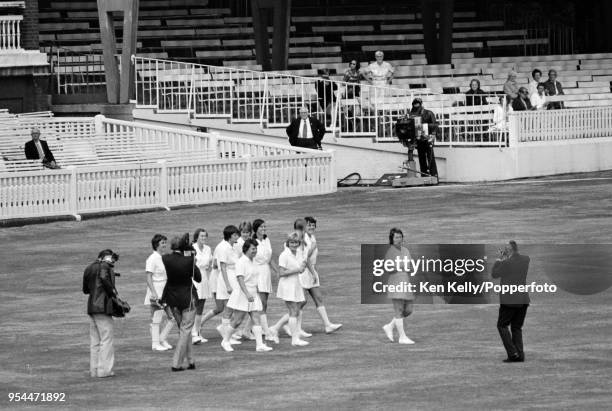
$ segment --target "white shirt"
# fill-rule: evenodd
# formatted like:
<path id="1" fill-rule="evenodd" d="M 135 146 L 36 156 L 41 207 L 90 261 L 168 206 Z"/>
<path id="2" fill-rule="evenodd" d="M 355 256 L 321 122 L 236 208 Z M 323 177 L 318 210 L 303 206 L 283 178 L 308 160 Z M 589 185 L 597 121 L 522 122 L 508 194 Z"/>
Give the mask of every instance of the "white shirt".
<path id="1" fill-rule="evenodd" d="M 314 235 L 312 235 L 312 236 L 307 233 L 304 234 L 305 252 L 307 253 L 309 250 L 314 248 L 314 250 L 309 259 L 309 263 L 314 266 L 315 265 L 316 265 L 318 253 L 318 248 L 319 247 L 315 248 L 316 244 L 316 239 Z"/>
<path id="2" fill-rule="evenodd" d="M 289 248 L 285 248 L 285 250 L 280 254 L 279 259 L 279 266 L 284 268 L 289 271 L 296 270 L 300 268 L 301 264 L 304 259 L 298 249 L 295 255 L 294 255 Z M 280 278 L 286 278 L 285 276 Z"/>
<path id="3" fill-rule="evenodd" d="M 256 264 L 261 265 L 269 264 L 271 260 L 272 254 L 272 249 L 270 240 L 267 236 L 265 239 L 257 239 L 258 243 L 257 249 L 257 253 L 253 260 Z"/>
<path id="4" fill-rule="evenodd" d="M 236 271 L 235 269 L 236 276 L 243 276 L 245 284 L 248 289 L 256 289 L 258 282 L 258 272 L 256 264 L 245 255 L 243 255 L 236 264 Z"/>
<path id="5" fill-rule="evenodd" d="M 211 250 L 209 246 L 205 244 L 203 246 L 203 250 L 200 250 L 199 246 L 194 242 L 193 247 L 196 252 L 195 261 L 196 259 L 196 265 L 200 270 L 202 275 L 205 275 L 206 269 L 212 258 Z"/>
<path id="6" fill-rule="evenodd" d="M 161 254 L 155 251 L 147 258 L 145 266 L 145 271 L 152 274 L 152 280 L 156 282 L 159 281 L 167 281 L 167 276 L 164 264 L 163 263 Z"/>
<path id="7" fill-rule="evenodd" d="M 232 247 L 229 242 L 224 240 L 217 246 L 215 250 L 216 258 L 218 263 L 226 263 L 226 269 L 230 270 L 234 270 L 237 261 L 239 256 L 237 255 L 235 251 Z"/>
<path id="8" fill-rule="evenodd" d="M 528 86 L 529 95 L 532 96 L 535 92 L 537 95 L 537 87 L 539 83 L 536 81 L 532 79 L 529 83 Z"/>
<path id="9" fill-rule="evenodd" d="M 300 124 L 299 132 L 298 134 L 298 138 L 304 138 L 303 135 L 303 128 L 305 123 L 307 131 L 307 137 L 305 138 L 313 138 L 312 129 L 311 131 L 310 123 L 309 119 L 303 120 L 305 119 L 301 119 Z"/>
<path id="10" fill-rule="evenodd" d="M 36 140 L 38 141 L 35 141 L 35 145 L 39 154 L 40 159 L 44 159 L 45 157 L 44 151 L 40 142 L 40 140 Z"/>
<path id="11" fill-rule="evenodd" d="M 542 95 L 540 96 L 537 92 L 533 94 L 532 94 L 530 98 L 531 104 L 538 110 L 546 109 L 547 97 L 546 95 Z"/>
<path id="12" fill-rule="evenodd" d="M 393 66 L 389 63 L 383 61 L 380 65 L 376 62 L 372 63 L 368 66 L 367 71 L 371 73 L 373 81 L 387 81 L 388 75 L 394 72 Z"/>

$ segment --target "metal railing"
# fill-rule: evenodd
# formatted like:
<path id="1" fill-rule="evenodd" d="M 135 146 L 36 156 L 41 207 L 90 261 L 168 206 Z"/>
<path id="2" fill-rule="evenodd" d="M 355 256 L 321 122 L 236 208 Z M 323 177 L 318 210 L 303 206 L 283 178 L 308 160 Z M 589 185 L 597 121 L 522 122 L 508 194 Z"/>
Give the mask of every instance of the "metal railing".
<path id="1" fill-rule="evenodd" d="M 20 15 L 0 15 L 0 52 L 5 51 L 10 51 L 21 50 L 21 38 L 20 24 L 24 17 Z"/>
<path id="2" fill-rule="evenodd" d="M 421 97 L 427 108 L 434 111 L 442 125 L 440 143 L 444 145 L 499 145 L 505 143 L 505 131 L 497 129 L 487 135 L 482 131 L 505 123 L 493 119 L 494 105 L 478 110 L 457 108 L 457 96 L 430 93 L 427 89 L 423 90 L 342 82 L 323 78 L 303 77 L 285 73 L 255 71 L 237 68 L 212 66 L 138 57 L 134 57 L 136 101 L 138 107 L 156 108 L 158 112 L 186 113 L 196 118 L 222 117 L 234 122 L 259 122 L 261 127 L 286 127 L 298 114 L 300 107 L 306 106 L 312 114 L 318 118 L 335 137 L 360 136 L 371 137 L 379 142 L 396 141 L 394 126 L 397 118 L 409 109 L 414 98 Z M 462 135 L 467 126 L 481 130 L 476 138 L 466 138 Z M 490 113 L 489 117 L 482 116 L 485 111 Z M 497 97 L 493 96 L 492 102 L 497 102 Z M 503 113 L 506 103 L 502 103 Z"/>

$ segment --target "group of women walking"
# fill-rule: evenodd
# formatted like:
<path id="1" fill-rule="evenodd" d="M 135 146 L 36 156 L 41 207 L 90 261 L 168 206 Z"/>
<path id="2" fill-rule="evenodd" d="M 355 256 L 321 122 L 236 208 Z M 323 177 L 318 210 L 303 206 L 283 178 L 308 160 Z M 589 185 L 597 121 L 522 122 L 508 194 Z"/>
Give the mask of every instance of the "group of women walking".
<path id="1" fill-rule="evenodd" d="M 233 351 L 233 345 L 240 344 L 242 339 L 255 339 L 257 352 L 272 351 L 269 341 L 278 344 L 281 329 L 291 336 L 291 346 L 304 346 L 310 344 L 304 339 L 312 336 L 302 329 L 302 315 L 308 293 L 312 297 L 322 321 L 326 333 L 334 332 L 342 326 L 329 320 L 320 289 L 319 273 L 316 268 L 318 247 L 315 235 L 316 221 L 313 217 L 295 220 L 292 232 L 288 234 L 276 260 L 264 220 L 244 221 L 237 226 L 229 225 L 223 229 L 223 238 L 212 251 L 208 243 L 210 233 L 201 228 L 195 230 L 191 244 L 186 245 L 185 236 L 173 238 L 170 243 L 171 253 L 167 252 L 168 238 L 158 233 L 151 240 L 153 252 L 146 261 L 147 289 L 144 303 L 151 306 L 151 328 L 152 350 L 165 351 L 173 348 L 166 340 L 175 322 L 179 323 L 179 341 L 176 349 L 172 370 L 180 371 L 187 360 L 187 369 L 195 369 L 195 364 L 191 355 L 191 346 L 207 342 L 200 330 L 215 316 L 222 316 L 217 330 L 222 337 L 221 345 L 225 351 Z M 288 311 L 272 326 L 268 321 L 268 301 L 277 277 L 278 281 L 276 296 L 285 302 Z M 205 312 L 205 300 L 213 300 L 214 306 Z M 178 300 L 183 303 L 178 311 L 175 306 Z M 181 266 L 183 273 L 176 272 Z M 191 278 L 187 284 L 184 278 Z"/>

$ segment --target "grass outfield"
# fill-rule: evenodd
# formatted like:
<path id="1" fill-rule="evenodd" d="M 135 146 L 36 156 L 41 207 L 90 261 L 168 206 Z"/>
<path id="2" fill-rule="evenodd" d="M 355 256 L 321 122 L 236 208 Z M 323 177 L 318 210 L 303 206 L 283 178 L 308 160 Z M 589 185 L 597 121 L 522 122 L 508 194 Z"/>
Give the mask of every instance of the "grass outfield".
<path id="1" fill-rule="evenodd" d="M 490 185 L 448 186 L 403 190 L 372 188 L 343 189 L 336 194 L 317 197 L 204 206 L 195 208 L 0 229 L 0 303 L 2 307 L 0 342 L 1 408 L 18 408 L 8 401 L 8 392 L 65 392 L 67 402 L 45 405 L 63 409 L 105 408 L 344 409 L 404 408 L 409 409 L 608 409 L 612 399 L 609 383 L 612 376 L 612 290 L 589 297 L 573 296 L 564 301 L 531 304 L 524 329 L 527 363 L 503 364 L 505 354 L 496 329 L 497 305 L 463 306 L 419 305 L 408 321 L 407 334 L 417 342 L 413 347 L 388 343 L 380 327 L 392 317 L 391 305 L 360 305 L 359 244 L 385 242 L 390 226 L 402 227 L 409 243 L 485 242 L 502 244 L 513 238 L 519 243 L 612 243 L 612 181 L 608 172 L 587 180 L 569 182 L 544 180 Z M 304 328 L 315 333 L 308 348 L 292 348 L 287 337 L 269 353 L 254 353 L 254 342 L 245 343 L 229 354 L 222 350 L 215 329 L 218 319 L 206 324 L 204 334 L 210 341 L 194 348 L 198 370 L 170 373 L 172 352 L 155 353 L 150 350 L 149 313 L 142 304 L 145 292 L 144 261 L 150 252 L 149 241 L 154 233 L 176 234 L 202 227 L 208 228 L 214 247 L 225 224 L 264 217 L 276 251 L 295 218 L 313 214 L 318 220 L 319 266 L 330 318 L 345 325 L 337 334 L 325 335 L 312 302 L 306 307 Z M 110 247 L 119 252 L 117 288 L 134 308 L 127 318 L 115 321 L 116 378 L 101 380 L 89 378 L 88 318 L 85 313 L 87 299 L 81 292 L 82 271 L 101 249 Z M 287 310 L 279 300 L 272 297 L 269 312 L 271 323 Z M 176 331 L 169 341 L 176 343 Z M 34 409 L 44 404 L 28 404 Z"/>

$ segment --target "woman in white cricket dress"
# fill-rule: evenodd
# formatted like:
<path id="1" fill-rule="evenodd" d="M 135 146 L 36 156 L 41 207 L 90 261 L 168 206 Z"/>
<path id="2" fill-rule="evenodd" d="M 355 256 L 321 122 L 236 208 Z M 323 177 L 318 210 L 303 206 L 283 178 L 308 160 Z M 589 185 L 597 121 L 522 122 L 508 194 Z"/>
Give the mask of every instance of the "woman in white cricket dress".
<path id="1" fill-rule="evenodd" d="M 394 328 L 397 329 L 399 338 L 398 341 L 401 344 L 414 344 L 414 341 L 406 336 L 404 328 L 404 319 L 412 313 L 413 307 L 414 294 L 408 290 L 394 290 L 387 293 L 388 297 L 392 300 L 395 314 L 390 323 L 386 324 L 382 327 L 388 339 L 394 342 Z M 391 228 L 389 235 L 389 240 L 390 246 L 385 256 L 385 260 L 391 260 L 395 261 L 397 257 L 411 259 L 409 251 L 403 244 L 404 237 L 402 231 L 397 228 Z M 395 267 L 393 272 L 389 273 L 388 285 L 398 288 L 407 285 L 410 281 L 409 273 L 401 270 L 397 271 Z"/>
<path id="2" fill-rule="evenodd" d="M 223 330 L 229 327 L 233 311 L 230 307 L 227 306 L 227 302 L 234 288 L 238 287 L 235 272 L 235 266 L 238 260 L 239 255 L 235 251 L 234 246 L 240 237 L 239 229 L 231 224 L 223 229 L 224 240 L 217 247 L 215 251 L 219 271 L 216 283 L 216 297 L 217 301 L 221 300 L 224 307 L 221 324 L 216 329 L 223 336 Z M 236 341 L 232 343 L 240 343 Z"/>
<path id="3" fill-rule="evenodd" d="M 254 260 L 259 272 L 258 281 L 258 291 L 262 304 L 262 312 L 260 316 L 261 325 L 267 341 L 273 341 L 278 344 L 279 343 L 278 334 L 269 328 L 267 316 L 268 297 L 272 290 L 272 267 L 277 274 L 278 272 L 278 266 L 272 258 L 273 254 L 270 240 L 267 234 L 266 222 L 262 219 L 257 219 L 253 221 L 253 238 L 258 241 L 257 253 Z"/>
<path id="4" fill-rule="evenodd" d="M 260 315 L 262 308 L 262 304 L 257 291 L 258 277 L 258 268 L 253 260 L 257 252 L 257 240 L 247 239 L 243 244 L 242 255 L 236 264 L 236 276 L 239 286 L 234 288 L 228 301 L 227 306 L 233 310 L 233 317 L 229 326 L 223 330 L 223 340 L 221 344 L 226 351 L 234 351 L 229 340 L 237 327 L 242 321 L 247 313 L 253 324 L 252 330 L 255 336 L 256 344 L 256 351 L 261 352 L 273 350 L 263 342 L 263 334 L 260 322 Z"/>
<path id="5" fill-rule="evenodd" d="M 166 340 L 174 324 L 174 319 L 168 318 L 160 334 L 160 329 L 163 321 L 166 316 L 163 308 L 158 302 L 162 296 L 167 280 L 166 270 L 162 260 L 162 254 L 165 254 L 167 250 L 167 237 L 160 234 L 155 234 L 151 241 L 153 252 L 146 260 L 145 267 L 147 287 L 144 305 L 150 307 L 152 321 L 150 325 L 153 351 L 165 351 L 173 348 Z"/>
<path id="6" fill-rule="evenodd" d="M 279 280 L 277 292 L 277 297 L 285 301 L 289 312 L 288 324 L 292 337 L 292 346 L 304 346 L 309 343 L 301 339 L 301 335 L 298 328 L 298 316 L 300 311 L 299 304 L 305 301 L 304 292 L 299 280 L 299 276 L 306 268 L 307 263 L 306 259 L 298 250 L 301 243 L 301 235 L 296 230 L 288 235 L 285 245 L 286 247 L 279 257 Z"/>
<path id="7" fill-rule="evenodd" d="M 238 228 L 240 235 L 233 247 L 237 260 L 239 260 L 243 255 L 243 246 L 246 240 L 250 239 L 252 236 L 252 224 L 248 221 L 242 221 L 238 226 Z M 243 317 L 244 321 L 241 325 L 236 331 L 233 336 L 234 339 L 239 341 L 243 336 L 253 341 L 254 337 L 251 331 L 251 320 L 249 316 Z"/>
<path id="8" fill-rule="evenodd" d="M 195 229 L 193 238 L 194 242 L 193 247 L 195 251 L 195 263 L 201 272 L 202 280 L 200 283 L 194 282 L 198 297 L 196 304 L 196 315 L 193 329 L 192 330 L 192 344 L 199 344 L 208 341 L 201 336 L 200 332 L 202 321 L 202 316 L 204 307 L 206 300 L 212 297 L 209 281 L 210 272 L 212 264 L 212 253 L 210 248 L 207 244 L 208 238 L 208 234 L 206 230 L 202 228 Z"/>

